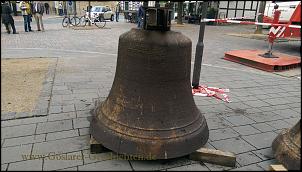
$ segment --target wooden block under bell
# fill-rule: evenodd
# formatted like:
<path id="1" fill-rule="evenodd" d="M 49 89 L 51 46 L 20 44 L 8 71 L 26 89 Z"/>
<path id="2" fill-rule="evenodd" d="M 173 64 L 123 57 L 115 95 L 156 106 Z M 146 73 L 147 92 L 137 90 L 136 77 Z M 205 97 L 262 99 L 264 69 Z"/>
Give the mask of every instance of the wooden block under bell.
<path id="1" fill-rule="evenodd" d="M 219 150 L 205 148 L 201 148 L 190 154 L 190 156 L 189 156 L 191 160 L 200 161 L 211 163 L 219 165 L 227 166 L 231 167 L 235 167 L 236 162 L 236 158 L 234 153 L 230 152 L 223 151 Z"/>
<path id="2" fill-rule="evenodd" d="M 270 165 L 270 167 L 269 171 L 289 171 L 282 165 Z"/>

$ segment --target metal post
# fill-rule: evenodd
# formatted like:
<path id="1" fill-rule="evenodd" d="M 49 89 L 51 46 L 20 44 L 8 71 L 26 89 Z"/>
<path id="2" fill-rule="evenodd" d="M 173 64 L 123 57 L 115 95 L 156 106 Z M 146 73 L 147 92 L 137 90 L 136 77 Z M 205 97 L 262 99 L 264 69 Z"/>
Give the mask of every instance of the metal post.
<path id="1" fill-rule="evenodd" d="M 201 68 L 202 59 L 204 46 L 203 39 L 204 38 L 205 22 L 200 22 L 200 26 L 199 37 L 196 47 L 195 59 L 194 66 L 193 74 L 192 85 L 195 88 L 197 88 L 199 85 L 200 74 Z M 207 1 L 203 1 L 202 8 L 202 14 L 201 19 L 207 18 L 206 17 L 208 3 Z"/>
<path id="2" fill-rule="evenodd" d="M 91 1 L 88 1 L 88 5 L 89 15 L 90 20 L 91 18 L 91 10 L 90 5 L 91 7 Z M 89 26 L 91 26 L 91 23 L 89 19 L 88 22 L 89 20 L 88 25 Z"/>
<path id="3" fill-rule="evenodd" d="M 260 13 L 258 16 L 258 22 L 261 23 L 263 22 L 263 18 L 266 4 L 266 1 L 260 1 L 259 13 Z M 256 31 L 253 33 L 258 34 L 262 34 L 262 25 L 257 25 L 256 27 Z"/>
<path id="4" fill-rule="evenodd" d="M 178 2 L 177 17 L 177 24 L 183 24 L 182 20 L 183 8 L 183 2 Z"/>

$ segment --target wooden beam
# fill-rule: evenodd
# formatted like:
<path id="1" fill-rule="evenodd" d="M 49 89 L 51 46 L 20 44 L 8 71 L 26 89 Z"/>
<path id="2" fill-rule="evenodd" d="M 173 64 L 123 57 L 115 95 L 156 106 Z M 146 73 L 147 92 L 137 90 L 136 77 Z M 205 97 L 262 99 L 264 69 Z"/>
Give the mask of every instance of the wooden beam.
<path id="1" fill-rule="evenodd" d="M 234 167 L 235 167 L 236 162 L 236 158 L 234 153 L 230 152 L 227 152 L 219 150 L 205 148 L 201 148 L 190 154 L 190 156 L 189 156 L 191 160 L 200 161 L 216 164 L 225 166 Z"/>
<path id="2" fill-rule="evenodd" d="M 282 165 L 270 165 L 269 171 L 289 171 Z"/>

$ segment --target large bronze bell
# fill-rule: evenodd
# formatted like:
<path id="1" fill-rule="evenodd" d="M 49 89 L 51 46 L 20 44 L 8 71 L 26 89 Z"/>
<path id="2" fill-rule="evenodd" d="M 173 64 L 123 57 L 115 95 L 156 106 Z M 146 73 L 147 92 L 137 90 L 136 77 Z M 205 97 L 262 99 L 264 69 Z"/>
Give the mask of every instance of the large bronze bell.
<path id="1" fill-rule="evenodd" d="M 205 118 L 196 106 L 192 94 L 190 80 L 191 58 L 191 48 L 192 44 L 190 39 L 180 33 L 172 31 L 163 31 L 139 29 L 134 28 L 119 37 L 117 66 L 114 81 L 110 92 L 106 100 L 100 103 L 93 112 L 93 118 L 91 124 L 91 133 L 94 138 L 105 147 L 117 153 L 141 157 L 152 157 L 152 159 L 165 159 L 183 156 L 191 153 L 203 146 L 208 140 L 209 133 L 207 124 Z"/>
<path id="2" fill-rule="evenodd" d="M 280 134 L 276 137 L 272 144 L 272 148 L 274 153 L 275 158 L 281 163 L 289 170 L 300 170 L 301 168 L 301 139 L 301 135 L 300 120 L 294 127 L 290 129 L 286 129 L 282 130 Z"/>

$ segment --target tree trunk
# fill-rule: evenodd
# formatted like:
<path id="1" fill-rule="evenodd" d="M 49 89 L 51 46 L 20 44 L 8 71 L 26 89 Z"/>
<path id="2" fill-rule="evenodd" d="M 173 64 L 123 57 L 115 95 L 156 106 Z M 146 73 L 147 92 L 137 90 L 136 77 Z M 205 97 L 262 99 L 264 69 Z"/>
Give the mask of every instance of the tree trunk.
<path id="1" fill-rule="evenodd" d="M 91 18 L 91 10 L 90 5 L 91 7 L 91 1 L 88 1 L 88 5 L 89 15 L 90 20 Z M 91 23 L 89 19 L 88 25 L 91 26 Z"/>
<path id="2" fill-rule="evenodd" d="M 260 13 L 262 14 L 258 15 L 258 22 L 261 23 L 263 22 L 263 18 L 266 4 L 266 1 L 260 1 L 259 12 Z M 256 27 L 256 31 L 253 33 L 258 34 L 262 34 L 262 25 L 257 25 Z"/>
<path id="3" fill-rule="evenodd" d="M 182 20 L 183 10 L 183 2 L 178 2 L 177 18 L 177 24 L 183 24 Z"/>

